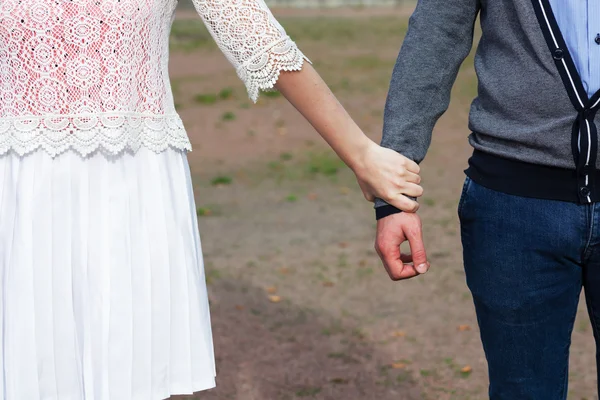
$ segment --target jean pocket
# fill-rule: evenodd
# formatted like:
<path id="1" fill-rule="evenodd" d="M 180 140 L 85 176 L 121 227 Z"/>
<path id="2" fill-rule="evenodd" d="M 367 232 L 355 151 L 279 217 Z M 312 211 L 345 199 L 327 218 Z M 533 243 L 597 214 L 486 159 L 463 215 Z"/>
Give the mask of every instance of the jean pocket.
<path id="1" fill-rule="evenodd" d="M 461 217 L 466 200 L 472 181 L 468 176 L 465 179 L 462 190 L 460 198 L 458 205 L 458 214 L 459 218 Z"/>

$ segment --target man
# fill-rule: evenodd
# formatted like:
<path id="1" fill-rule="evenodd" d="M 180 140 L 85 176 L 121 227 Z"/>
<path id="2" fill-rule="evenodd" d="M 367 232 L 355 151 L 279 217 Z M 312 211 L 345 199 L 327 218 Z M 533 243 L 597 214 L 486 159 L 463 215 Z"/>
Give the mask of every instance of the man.
<path id="1" fill-rule="evenodd" d="M 569 343 L 581 288 L 585 288 L 587 304 L 597 344 L 600 339 L 600 191 L 600 173 L 597 169 L 598 137 L 595 119 L 600 103 L 600 5 L 597 0 L 419 0 L 394 70 L 385 110 L 383 144 L 418 162 L 425 157 L 435 123 L 448 106 L 451 88 L 460 65 L 472 48 L 474 25 L 479 14 L 482 32 L 475 59 L 475 68 L 479 79 L 478 96 L 472 104 L 469 121 L 470 143 L 473 147 L 459 208 L 466 279 L 473 296 L 490 378 L 489 396 L 493 400 L 547 400 L 566 399 Z M 426 271 L 429 267 L 422 242 L 420 220 L 416 214 L 402 213 L 381 201 L 376 201 L 378 223 L 376 247 L 392 280 L 405 279 Z M 400 255 L 399 246 L 407 238 L 413 255 Z"/>

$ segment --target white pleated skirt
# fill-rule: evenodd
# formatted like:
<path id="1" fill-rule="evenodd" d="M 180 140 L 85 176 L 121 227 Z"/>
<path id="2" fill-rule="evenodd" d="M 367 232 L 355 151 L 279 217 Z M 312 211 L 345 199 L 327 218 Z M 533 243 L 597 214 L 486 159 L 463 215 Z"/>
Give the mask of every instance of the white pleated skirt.
<path id="1" fill-rule="evenodd" d="M 190 172 L 185 152 L 170 149 L 158 154 L 142 147 L 138 152 L 110 156 L 99 152 L 83 158 L 71 150 L 52 159 L 45 151 L 37 151 L 25 156 L 10 153 L 0 156 L 0 395 L 6 400 L 161 400 L 173 394 L 188 394 L 215 386 L 215 367 L 208 301 Z"/>

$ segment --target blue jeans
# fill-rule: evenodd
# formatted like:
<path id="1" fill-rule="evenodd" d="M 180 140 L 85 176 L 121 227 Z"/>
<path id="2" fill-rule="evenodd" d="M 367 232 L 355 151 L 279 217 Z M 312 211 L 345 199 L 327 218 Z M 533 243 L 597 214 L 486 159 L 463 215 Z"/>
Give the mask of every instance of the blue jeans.
<path id="1" fill-rule="evenodd" d="M 473 297 L 483 345 L 489 368 L 489 395 L 491 400 L 565 400 L 567 396 L 569 347 L 581 289 L 584 288 L 591 323 L 597 345 L 600 339 L 600 204 L 582 205 L 558 201 L 527 198 L 505 194 L 488 189 L 466 178 L 458 210 L 461 223 L 461 230 L 466 278 Z M 597 364 L 600 359 L 596 349 Z"/>

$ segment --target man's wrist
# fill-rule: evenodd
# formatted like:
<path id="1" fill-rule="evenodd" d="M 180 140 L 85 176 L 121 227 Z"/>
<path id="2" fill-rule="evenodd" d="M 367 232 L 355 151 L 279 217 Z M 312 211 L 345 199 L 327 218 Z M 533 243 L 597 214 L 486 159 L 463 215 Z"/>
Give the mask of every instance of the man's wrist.
<path id="1" fill-rule="evenodd" d="M 385 205 L 378 207 L 375 208 L 376 220 L 378 220 L 386 217 L 393 214 L 401 213 L 403 211 L 393 206 L 388 204 L 389 205 Z"/>

